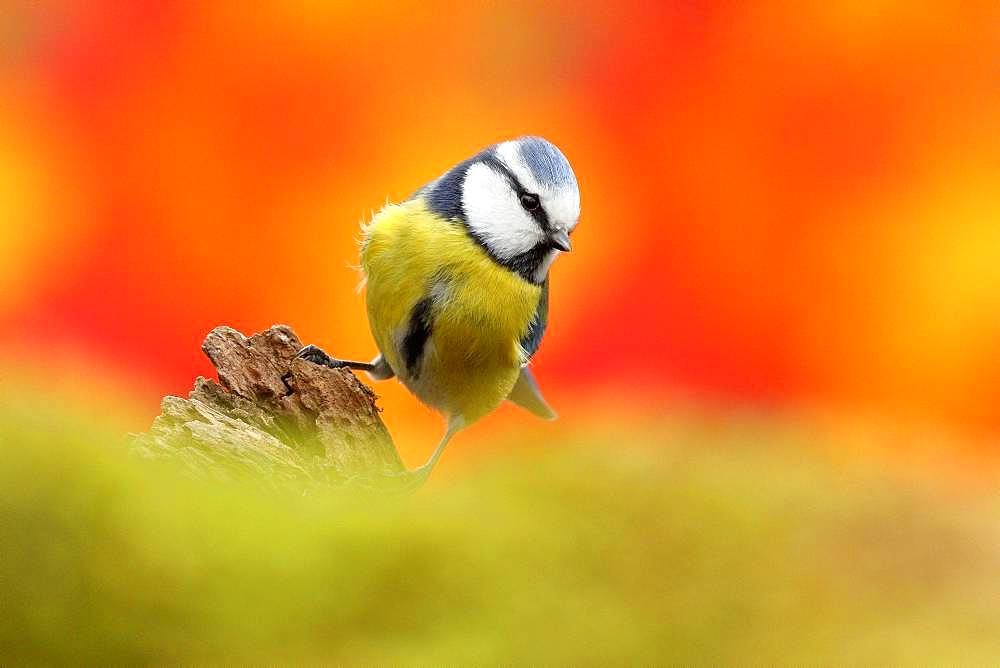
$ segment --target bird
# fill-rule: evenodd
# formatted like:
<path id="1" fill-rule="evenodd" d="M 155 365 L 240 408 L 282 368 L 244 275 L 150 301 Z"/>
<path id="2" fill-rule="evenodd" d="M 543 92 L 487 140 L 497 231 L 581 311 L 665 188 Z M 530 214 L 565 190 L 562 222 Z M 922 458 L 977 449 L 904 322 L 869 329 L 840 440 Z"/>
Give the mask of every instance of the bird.
<path id="1" fill-rule="evenodd" d="M 556 414 L 545 400 L 528 365 L 539 348 L 548 323 L 550 270 L 557 257 L 572 250 L 570 237 L 580 218 L 580 194 L 575 173 L 560 148 L 539 136 L 524 136 L 494 144 L 458 163 L 399 203 L 388 203 L 362 227 L 361 262 L 368 320 L 379 353 L 370 363 L 333 358 L 315 344 L 302 347 L 297 356 L 320 365 L 364 371 L 376 382 L 396 377 L 418 400 L 444 414 L 447 429 L 427 463 L 407 473 L 418 484 L 425 482 L 452 438 L 508 400 L 542 419 L 555 420 Z"/>

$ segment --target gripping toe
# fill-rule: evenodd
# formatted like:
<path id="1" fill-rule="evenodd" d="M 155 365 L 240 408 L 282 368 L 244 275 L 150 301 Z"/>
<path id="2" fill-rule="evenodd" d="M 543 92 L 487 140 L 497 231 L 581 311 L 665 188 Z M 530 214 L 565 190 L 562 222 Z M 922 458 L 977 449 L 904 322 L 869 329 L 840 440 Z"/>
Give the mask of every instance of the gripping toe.
<path id="1" fill-rule="evenodd" d="M 332 358 L 319 347 L 310 344 L 304 347 L 297 353 L 296 357 L 318 365 L 326 366 L 330 368 L 338 368 L 337 360 Z"/>

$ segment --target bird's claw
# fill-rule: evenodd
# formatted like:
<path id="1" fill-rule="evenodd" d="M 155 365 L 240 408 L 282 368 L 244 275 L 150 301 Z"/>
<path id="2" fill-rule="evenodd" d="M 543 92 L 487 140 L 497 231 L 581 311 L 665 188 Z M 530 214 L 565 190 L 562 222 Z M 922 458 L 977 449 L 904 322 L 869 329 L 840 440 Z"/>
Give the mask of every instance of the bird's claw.
<path id="1" fill-rule="evenodd" d="M 296 355 L 296 357 L 312 363 L 334 369 L 346 366 L 344 362 L 333 358 L 320 348 L 311 344 L 303 347 Z"/>
<path id="2" fill-rule="evenodd" d="M 394 473 L 385 474 L 383 478 L 383 483 L 388 483 L 392 490 L 402 493 L 410 493 L 414 492 L 425 484 L 429 476 L 430 471 L 425 469 L 425 467 L 420 467 L 416 469 L 406 470 Z"/>

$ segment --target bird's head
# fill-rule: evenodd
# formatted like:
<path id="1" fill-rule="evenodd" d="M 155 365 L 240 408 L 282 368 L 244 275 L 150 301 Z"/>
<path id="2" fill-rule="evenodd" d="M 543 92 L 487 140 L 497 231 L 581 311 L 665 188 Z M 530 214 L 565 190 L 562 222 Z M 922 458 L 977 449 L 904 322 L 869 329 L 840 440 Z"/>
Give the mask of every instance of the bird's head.
<path id="1" fill-rule="evenodd" d="M 540 284 L 545 281 L 552 263 L 559 253 L 571 251 L 570 235 L 578 223 L 580 211 L 580 196 L 575 175 L 568 161 L 558 148 L 540 137 L 527 136 L 494 145 L 458 165 L 421 191 L 430 208 L 440 215 L 459 220 L 493 260 L 517 273 L 530 282 Z"/>

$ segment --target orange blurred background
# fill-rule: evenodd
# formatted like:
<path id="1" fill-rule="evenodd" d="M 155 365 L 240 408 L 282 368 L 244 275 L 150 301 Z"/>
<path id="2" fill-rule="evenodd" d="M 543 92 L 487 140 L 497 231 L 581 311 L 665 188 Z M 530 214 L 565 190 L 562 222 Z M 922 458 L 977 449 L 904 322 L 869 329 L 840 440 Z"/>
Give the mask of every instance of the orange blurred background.
<path id="1" fill-rule="evenodd" d="M 579 175 L 583 212 L 572 253 L 555 264 L 550 329 L 536 361 L 536 374 L 557 410 L 572 420 L 610 394 L 665 415 L 678 395 L 723 406 L 863 412 L 989 434 L 1000 433 L 1000 9 L 996 1 L 785 3 L 352 3 L 333 2 L 213 3 L 13 0 L 0 7 L 0 341 L 8 368 L 63 370 L 70 382 L 102 379 L 129 387 L 148 422 L 164 393 L 186 394 L 195 375 L 212 373 L 198 346 L 207 331 L 221 322 L 249 333 L 283 321 L 336 356 L 368 358 L 374 354 L 356 273 L 358 225 L 388 199 L 396 201 L 487 144 L 523 134 L 542 134 L 562 147 Z M 391 432 L 404 435 L 404 454 L 416 463 L 438 437 L 441 423 L 393 381 L 378 386 Z M 532 418 L 508 407 L 476 428 L 482 432 L 531 423 Z"/>

